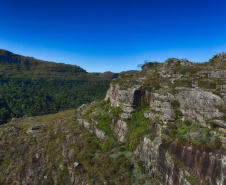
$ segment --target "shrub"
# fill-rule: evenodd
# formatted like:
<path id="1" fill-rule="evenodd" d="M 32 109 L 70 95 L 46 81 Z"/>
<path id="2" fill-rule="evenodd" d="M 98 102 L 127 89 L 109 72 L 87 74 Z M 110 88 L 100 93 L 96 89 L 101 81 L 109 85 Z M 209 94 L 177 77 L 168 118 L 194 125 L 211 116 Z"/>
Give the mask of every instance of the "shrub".
<path id="1" fill-rule="evenodd" d="M 191 176 L 190 175 L 189 180 L 192 184 L 200 184 L 201 183 L 198 178 L 195 177 L 195 176 Z"/>
<path id="2" fill-rule="evenodd" d="M 176 109 L 175 112 L 175 114 L 177 118 L 183 116 L 183 114 L 180 110 Z"/>
<path id="3" fill-rule="evenodd" d="M 210 147 L 213 148 L 220 148 L 222 144 L 219 138 L 215 136 L 212 136 L 209 129 L 196 124 L 192 124 L 187 120 L 183 122 L 181 120 L 177 120 L 175 126 L 176 124 L 177 129 L 168 127 L 172 129 L 169 131 L 169 135 L 172 137 L 176 138 L 179 143 L 184 144 L 187 142 L 190 142 L 197 145 Z"/>
<path id="4" fill-rule="evenodd" d="M 130 145 L 129 145 L 132 150 L 135 150 L 138 145 L 139 145 L 141 137 L 147 133 L 148 129 L 148 127 L 139 127 L 134 130 L 133 131 L 130 136 Z"/>
<path id="5" fill-rule="evenodd" d="M 172 101 L 170 103 L 173 108 L 175 108 L 180 107 L 180 103 L 176 100 Z"/>
<path id="6" fill-rule="evenodd" d="M 180 73 L 183 74 L 190 73 L 188 74 L 193 75 L 202 69 L 198 67 L 196 67 L 190 66 L 192 67 L 186 66 L 181 66 L 179 70 Z"/>
<path id="7" fill-rule="evenodd" d="M 226 114 L 226 108 L 224 106 L 220 105 L 216 105 L 215 107 L 221 112 L 225 114 Z"/>
<path id="8" fill-rule="evenodd" d="M 151 62 L 145 61 L 145 65 L 144 63 L 141 67 L 143 69 L 148 68 L 152 68 L 160 66 L 159 65 L 159 63 L 157 62 Z"/>
<path id="9" fill-rule="evenodd" d="M 111 116 L 116 119 L 119 119 L 119 115 L 124 112 L 119 106 L 115 108 L 112 108 L 111 111 Z"/>
<path id="10" fill-rule="evenodd" d="M 156 82 L 151 85 L 157 90 L 161 88 L 161 87 L 160 83 Z"/>
<path id="11" fill-rule="evenodd" d="M 205 88 L 208 89 L 216 89 L 216 83 L 211 81 L 205 81 L 203 80 L 201 81 L 202 80 L 198 81 L 199 87 Z"/>
<path id="12" fill-rule="evenodd" d="M 142 137 L 148 132 L 149 128 L 148 120 L 144 115 L 143 111 L 140 111 L 133 113 L 132 121 L 131 119 L 128 123 L 128 124 L 130 132 L 130 138 L 129 136 L 130 142 L 129 146 L 133 151 L 138 146 Z"/>
<path id="13" fill-rule="evenodd" d="M 111 138 L 110 139 L 106 139 L 100 146 L 102 150 L 104 150 L 109 149 L 113 147 L 115 143 L 115 140 Z"/>
<path id="14" fill-rule="evenodd" d="M 186 126 L 190 126 L 192 124 L 189 120 L 185 120 L 184 123 Z"/>
<path id="15" fill-rule="evenodd" d="M 225 115 L 221 117 L 221 120 L 224 120 L 226 123 L 226 115 Z"/>
<path id="16" fill-rule="evenodd" d="M 188 79 L 189 80 L 176 80 L 175 79 L 174 84 L 177 88 L 177 86 L 182 87 L 192 87 L 192 81 Z"/>
<path id="17" fill-rule="evenodd" d="M 110 119 L 109 115 L 101 115 L 100 119 L 100 123 L 98 125 L 97 123 L 97 128 L 105 132 L 107 135 L 108 136 L 111 138 L 115 138 L 114 137 L 111 130 L 111 117 Z"/>
<path id="18" fill-rule="evenodd" d="M 99 149 L 100 148 L 99 143 L 99 141 L 95 134 L 91 133 L 92 134 L 89 134 L 85 140 L 85 145 L 88 147 L 86 148 L 90 150 L 88 151 L 95 151 Z"/>

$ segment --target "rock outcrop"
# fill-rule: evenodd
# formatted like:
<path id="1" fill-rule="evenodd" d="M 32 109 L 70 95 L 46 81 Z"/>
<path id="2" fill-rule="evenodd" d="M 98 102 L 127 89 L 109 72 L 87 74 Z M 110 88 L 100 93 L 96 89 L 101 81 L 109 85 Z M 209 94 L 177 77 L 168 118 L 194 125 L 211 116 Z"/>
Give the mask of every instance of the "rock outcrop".
<path id="1" fill-rule="evenodd" d="M 194 123 L 198 123 L 202 125 L 206 126 L 206 121 L 215 118 L 223 116 L 224 114 L 219 111 L 216 107 L 217 106 L 224 106 L 225 102 L 220 96 L 216 95 L 211 92 L 201 89 L 181 88 L 176 88 L 179 90 L 175 98 L 180 104 L 180 109 L 185 117 L 186 119 L 190 120 Z"/>
<path id="2" fill-rule="evenodd" d="M 113 118 L 112 122 L 113 128 L 115 135 L 115 137 L 119 143 L 120 142 L 127 143 L 128 141 L 128 127 L 126 122 L 122 120 L 114 120 Z"/>
<path id="3" fill-rule="evenodd" d="M 105 100 L 110 99 L 111 105 L 113 107 L 121 107 L 126 113 L 130 113 L 136 111 L 133 109 L 139 105 L 141 101 L 140 99 L 143 95 L 144 93 L 141 89 L 140 91 L 140 86 L 133 86 L 129 88 L 125 89 L 121 89 L 121 87 L 117 85 L 115 86 L 111 86 L 107 93 Z"/>

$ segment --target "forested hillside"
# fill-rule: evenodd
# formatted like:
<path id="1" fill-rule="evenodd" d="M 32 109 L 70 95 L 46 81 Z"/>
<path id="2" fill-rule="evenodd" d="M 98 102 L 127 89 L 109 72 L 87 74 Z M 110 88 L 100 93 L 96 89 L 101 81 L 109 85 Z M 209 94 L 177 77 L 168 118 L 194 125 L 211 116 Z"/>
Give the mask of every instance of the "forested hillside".
<path id="1" fill-rule="evenodd" d="M 84 103 L 88 103 L 97 99 L 102 99 L 106 92 L 112 79 L 118 76 L 117 74 L 109 72 L 103 73 L 88 73 L 83 69 L 75 65 L 69 65 L 61 63 L 48 62 L 15 54 L 5 50 L 0 50 L 0 124 L 6 123 L 10 119 L 14 117 L 33 116 L 55 113 L 62 110 L 73 108 L 75 108 Z"/>

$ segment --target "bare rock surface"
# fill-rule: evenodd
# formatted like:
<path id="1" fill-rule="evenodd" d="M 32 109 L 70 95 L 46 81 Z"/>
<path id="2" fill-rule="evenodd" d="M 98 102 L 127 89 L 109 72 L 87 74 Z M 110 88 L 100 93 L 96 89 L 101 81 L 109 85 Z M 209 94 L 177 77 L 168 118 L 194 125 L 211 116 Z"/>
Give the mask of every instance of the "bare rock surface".
<path id="1" fill-rule="evenodd" d="M 111 106 L 114 107 L 118 107 L 118 106 L 123 109 L 126 113 L 129 113 L 134 112 L 134 108 L 140 103 L 140 97 L 141 97 L 143 93 L 140 89 L 140 86 L 134 86 L 130 88 L 124 89 L 120 89 L 120 86 L 116 85 L 117 86 L 111 86 L 107 93 L 105 100 L 106 100 L 109 98 L 110 98 Z"/>

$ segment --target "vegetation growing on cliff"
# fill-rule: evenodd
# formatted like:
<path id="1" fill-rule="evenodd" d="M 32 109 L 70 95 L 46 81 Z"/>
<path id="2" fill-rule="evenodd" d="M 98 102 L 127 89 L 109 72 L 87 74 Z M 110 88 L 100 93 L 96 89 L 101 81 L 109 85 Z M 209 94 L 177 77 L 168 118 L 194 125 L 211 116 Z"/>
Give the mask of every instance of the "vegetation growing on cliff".
<path id="1" fill-rule="evenodd" d="M 140 143 L 142 137 L 149 131 L 150 127 L 150 120 L 145 117 L 144 116 L 144 112 L 146 107 L 139 107 L 137 110 L 137 112 L 134 112 L 132 115 L 132 119 L 128 121 L 128 125 L 130 134 L 129 139 L 130 143 L 129 146 L 131 150 L 135 150 Z"/>
<path id="2" fill-rule="evenodd" d="M 184 121 L 180 120 L 176 120 L 175 124 L 169 125 L 168 130 L 165 130 L 164 133 L 168 135 L 172 138 L 172 142 L 174 140 L 176 141 L 180 144 L 184 145 L 187 143 L 192 143 L 196 145 L 203 146 L 201 147 L 219 148 L 223 145 L 218 137 L 211 134 L 211 130 L 202 126 L 197 124 L 193 124 L 189 121 L 188 120 Z"/>

